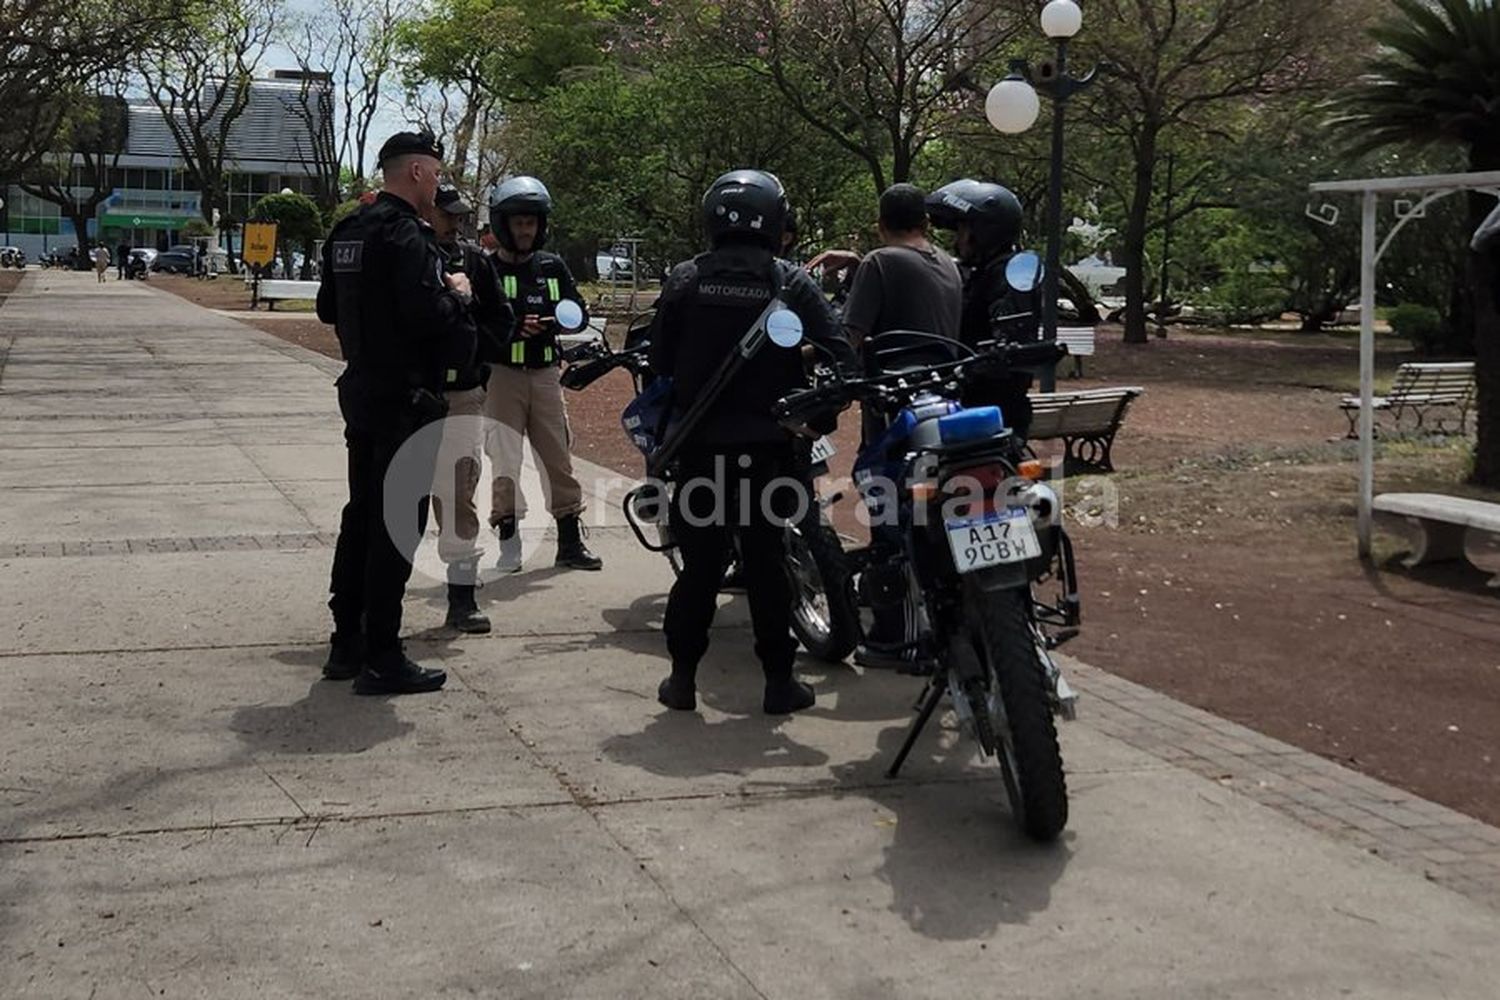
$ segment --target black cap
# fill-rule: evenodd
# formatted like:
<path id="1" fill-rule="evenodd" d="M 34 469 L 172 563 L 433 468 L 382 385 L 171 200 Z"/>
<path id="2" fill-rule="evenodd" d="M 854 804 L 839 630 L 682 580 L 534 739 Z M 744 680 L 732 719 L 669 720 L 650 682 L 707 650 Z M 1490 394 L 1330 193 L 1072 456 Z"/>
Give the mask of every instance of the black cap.
<path id="1" fill-rule="evenodd" d="M 436 206 L 451 215 L 458 216 L 465 216 L 473 213 L 473 208 L 463 201 L 461 194 L 456 188 L 450 185 L 439 186 L 435 199 Z"/>
<path id="2" fill-rule="evenodd" d="M 377 164 L 383 166 L 389 159 L 409 155 L 425 155 L 441 160 L 445 158 L 442 144 L 429 132 L 401 132 L 390 137 L 381 148 L 378 155 Z"/>

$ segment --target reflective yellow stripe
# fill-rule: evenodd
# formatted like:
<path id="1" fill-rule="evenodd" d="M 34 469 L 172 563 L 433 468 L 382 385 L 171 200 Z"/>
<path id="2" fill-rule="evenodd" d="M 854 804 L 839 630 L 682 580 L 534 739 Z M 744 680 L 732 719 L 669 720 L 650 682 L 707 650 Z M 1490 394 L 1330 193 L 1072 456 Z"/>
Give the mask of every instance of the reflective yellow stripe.
<path id="1" fill-rule="evenodd" d="M 560 287 L 558 279 L 550 277 L 547 281 L 548 294 L 551 301 L 556 302 L 560 300 Z"/>
<path id="2" fill-rule="evenodd" d="M 524 364 L 525 360 L 525 344 L 521 342 L 512 343 L 511 354 L 511 360 L 513 364 Z"/>
<path id="3" fill-rule="evenodd" d="M 544 363 L 551 363 L 553 360 L 553 349 L 550 347 L 544 347 L 543 357 Z"/>
<path id="4" fill-rule="evenodd" d="M 448 369 L 446 372 L 446 383 L 451 384 L 456 383 L 458 376 L 457 370 L 453 369 Z"/>
<path id="5" fill-rule="evenodd" d="M 516 276 L 507 274 L 504 278 L 504 291 L 507 298 L 516 298 L 518 294 L 518 285 Z"/>

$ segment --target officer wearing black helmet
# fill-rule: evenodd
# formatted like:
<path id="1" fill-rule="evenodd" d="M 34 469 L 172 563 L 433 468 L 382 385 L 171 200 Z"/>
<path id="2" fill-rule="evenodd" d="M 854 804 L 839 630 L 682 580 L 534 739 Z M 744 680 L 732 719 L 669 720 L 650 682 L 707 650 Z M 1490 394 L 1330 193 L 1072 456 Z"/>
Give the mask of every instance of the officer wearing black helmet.
<path id="1" fill-rule="evenodd" d="M 514 333 L 494 367 L 488 389 L 487 415 L 505 428 L 498 434 L 491 519 L 501 541 L 498 569 L 507 573 L 521 569 L 522 551 L 518 526 L 524 515 L 524 500 L 519 487 L 523 441 L 529 439 L 543 476 L 549 510 L 556 520 L 558 531 L 557 568 L 598 571 L 603 562 L 587 548 L 582 538 L 581 516 L 585 508 L 582 489 L 573 473 L 565 402 L 559 379 L 558 327 L 552 318 L 557 304 L 565 298 L 585 306 L 568 267 L 560 256 L 543 251 L 553 202 L 544 184 L 534 177 L 509 178 L 493 190 L 490 203 L 490 225 L 498 243 L 493 260 L 505 296 L 518 318 Z"/>
<path id="2" fill-rule="evenodd" d="M 774 402 L 807 383 L 800 351 L 767 345 L 748 360 L 687 436 L 677 462 L 671 524 L 684 566 L 669 596 L 664 625 L 672 672 L 659 686 L 658 699 L 671 710 L 696 709 L 696 669 L 707 648 L 721 576 L 737 535 L 755 635 L 755 651 L 765 673 L 763 708 L 768 714 L 788 714 L 814 705 L 814 691 L 792 675 L 797 645 L 790 631 L 791 592 L 784 566 L 783 522 L 798 513 L 797 483 L 805 482 L 805 461 L 771 413 Z M 806 340 L 824 345 L 846 362 L 853 357 L 816 285 L 802 269 L 778 259 L 789 203 L 776 177 L 757 170 L 736 170 L 717 179 L 703 198 L 703 218 L 714 249 L 676 267 L 667 279 L 650 333 L 652 371 L 674 379 L 673 418 L 679 421 L 776 297 L 800 317 Z"/>
<path id="3" fill-rule="evenodd" d="M 472 363 L 476 333 L 469 314 L 471 288 L 464 275 L 445 275 L 433 231 L 420 214 L 433 208 L 444 150 L 429 134 L 399 133 L 387 141 L 378 154 L 386 185 L 380 196 L 337 224 L 324 245 L 316 313 L 323 322 L 334 325 L 347 366 L 337 383 L 348 452 L 349 502 L 344 506 L 332 571 L 330 607 L 336 625 L 324 674 L 331 679 L 355 678 L 356 694 L 397 694 L 437 690 L 447 680 L 444 671 L 420 667 L 405 656 L 399 639 L 404 591 L 411 572 L 410 553 L 401 551 L 386 525 L 386 479 L 394 457 L 413 432 L 447 412 L 442 396 L 445 370 Z"/>
<path id="4" fill-rule="evenodd" d="M 930 220 L 938 227 L 956 231 L 956 253 L 966 270 L 959 339 L 976 349 L 995 341 L 1010 343 L 1035 342 L 1039 337 L 1042 298 L 1038 288 L 1023 292 L 1011 287 L 1005 277 L 1006 265 L 1015 254 L 1022 224 L 1023 208 L 1014 194 L 999 184 L 963 178 L 931 192 L 926 202 Z M 1032 374 L 1018 371 L 967 387 L 965 405 L 998 404 L 1008 427 L 1024 438 L 1030 426 L 1032 407 L 1027 393 L 1032 381 Z"/>

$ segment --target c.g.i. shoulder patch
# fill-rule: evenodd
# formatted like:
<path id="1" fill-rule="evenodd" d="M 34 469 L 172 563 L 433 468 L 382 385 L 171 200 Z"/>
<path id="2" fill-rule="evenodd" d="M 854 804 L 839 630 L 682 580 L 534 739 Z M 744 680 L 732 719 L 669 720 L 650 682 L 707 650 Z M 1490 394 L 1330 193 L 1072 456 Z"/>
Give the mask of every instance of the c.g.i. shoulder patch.
<path id="1" fill-rule="evenodd" d="M 362 257 L 364 246 L 363 241 L 338 241 L 333 244 L 332 255 L 333 269 L 335 273 L 357 273 L 362 271 Z"/>

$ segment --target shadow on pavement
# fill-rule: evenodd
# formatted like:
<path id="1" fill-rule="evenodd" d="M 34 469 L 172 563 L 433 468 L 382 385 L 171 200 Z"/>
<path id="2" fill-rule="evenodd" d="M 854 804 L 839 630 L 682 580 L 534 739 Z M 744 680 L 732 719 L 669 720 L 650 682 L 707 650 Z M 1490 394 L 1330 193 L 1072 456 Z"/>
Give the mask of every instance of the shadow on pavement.
<path id="1" fill-rule="evenodd" d="M 253 754 L 263 752 L 322 754 L 350 754 L 363 752 L 377 745 L 402 736 L 414 729 L 413 723 L 398 719 L 391 699 L 353 696 L 350 682 L 329 681 L 318 678 L 312 682 L 305 697 L 291 704 L 244 706 L 234 712 L 229 725 Z"/>
<path id="2" fill-rule="evenodd" d="M 989 939 L 1001 924 L 1024 924 L 1050 907 L 1052 887 L 1061 877 L 1072 856 L 1070 831 L 1052 845 L 1037 845 L 1017 830 L 1007 804 L 998 766 L 987 761 L 971 780 L 931 780 L 951 765 L 951 756 L 969 754 L 969 742 L 962 738 L 950 750 L 952 732 L 941 737 L 930 725 L 898 778 L 850 789 L 892 812 L 893 834 L 875 874 L 892 888 L 890 908 L 916 932 L 931 939 L 947 941 Z M 882 730 L 871 759 L 833 768 L 840 777 L 882 775 L 906 735 L 905 724 Z"/>

